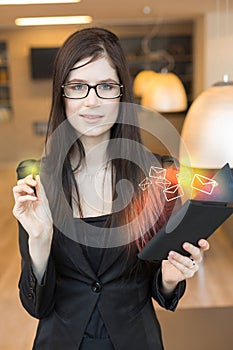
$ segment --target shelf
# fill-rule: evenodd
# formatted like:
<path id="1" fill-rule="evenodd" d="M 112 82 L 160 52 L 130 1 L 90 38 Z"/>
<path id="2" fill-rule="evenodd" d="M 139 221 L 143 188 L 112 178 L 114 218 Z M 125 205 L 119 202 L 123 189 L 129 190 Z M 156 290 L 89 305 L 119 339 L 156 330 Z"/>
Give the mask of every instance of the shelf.
<path id="1" fill-rule="evenodd" d="M 9 120 L 11 115 L 12 115 L 12 110 L 10 89 L 9 70 L 8 63 L 7 46 L 6 42 L 0 41 L 0 121 L 7 120 Z"/>
<path id="2" fill-rule="evenodd" d="M 11 105 L 9 100 L 2 100 L 1 98 L 0 103 L 0 108 L 5 107 L 3 108 L 7 107 L 5 108 L 11 108 Z"/>
<path id="3" fill-rule="evenodd" d="M 132 54 L 128 54 L 127 53 L 126 58 L 129 62 L 142 63 L 148 62 L 148 63 L 152 62 L 156 62 L 156 60 L 147 56 L 141 56 Z M 179 56 L 173 55 L 171 54 L 174 59 L 175 62 L 180 63 L 185 62 L 183 63 L 192 62 L 192 57 L 191 55 Z"/>
<path id="4" fill-rule="evenodd" d="M 165 56 L 160 58 L 152 54 L 161 51 L 166 51 L 174 60 L 174 66 L 169 70 L 178 76 L 183 83 L 188 97 L 188 102 L 191 103 L 193 98 L 192 96 L 193 74 L 193 41 L 192 34 L 186 35 L 171 35 L 173 34 L 165 36 L 156 36 L 151 38 L 148 46 L 151 54 L 146 55 L 143 49 L 143 36 L 139 35 L 135 36 L 129 36 L 121 37 L 120 41 L 126 56 L 132 79 L 142 70 L 154 70 L 155 72 L 159 72 L 169 64 Z"/>

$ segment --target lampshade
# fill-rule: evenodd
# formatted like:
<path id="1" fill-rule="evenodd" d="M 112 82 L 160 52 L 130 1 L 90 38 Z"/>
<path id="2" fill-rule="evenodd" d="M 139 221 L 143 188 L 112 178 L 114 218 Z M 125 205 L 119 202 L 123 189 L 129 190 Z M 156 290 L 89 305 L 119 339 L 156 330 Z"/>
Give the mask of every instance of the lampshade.
<path id="1" fill-rule="evenodd" d="M 153 79 L 157 74 L 155 71 L 151 70 L 142 70 L 144 71 L 140 71 L 136 76 L 134 80 L 133 87 L 133 91 L 135 96 L 138 97 L 142 97 L 143 94 L 147 87 L 147 86 Z"/>
<path id="2" fill-rule="evenodd" d="M 169 113 L 170 112 L 179 112 L 184 111 L 187 107 L 187 98 L 185 90 L 183 85 L 180 79 L 175 74 L 171 73 L 157 73 L 146 86 L 142 96 L 141 104 L 145 107 L 154 109 L 159 112 Z"/>
<path id="3" fill-rule="evenodd" d="M 229 163 L 230 167 L 233 168 L 233 82 L 221 82 L 215 84 L 206 90 L 194 101 L 189 110 L 185 119 L 181 135 L 184 143 L 189 153 L 191 163 L 193 168 L 214 169 L 221 168 L 225 163 Z M 180 160 L 183 164 L 187 163 L 187 159 L 185 159 L 183 147 L 181 143 L 180 152 Z"/>

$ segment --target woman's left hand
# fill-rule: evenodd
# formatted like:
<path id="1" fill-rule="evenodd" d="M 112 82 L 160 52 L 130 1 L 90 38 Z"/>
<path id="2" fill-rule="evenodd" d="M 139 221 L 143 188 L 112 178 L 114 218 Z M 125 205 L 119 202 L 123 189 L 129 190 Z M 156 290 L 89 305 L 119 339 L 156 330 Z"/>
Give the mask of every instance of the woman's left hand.
<path id="1" fill-rule="evenodd" d="M 163 260 L 162 265 L 162 278 L 163 288 L 166 293 L 171 293 L 179 282 L 185 279 L 191 278 L 197 272 L 199 268 L 199 264 L 202 260 L 202 252 L 209 249 L 209 244 L 206 240 L 202 239 L 198 242 L 199 248 L 187 242 L 183 243 L 183 248 L 192 256 L 187 257 L 178 253 L 174 251 L 169 252 L 167 260 Z"/>

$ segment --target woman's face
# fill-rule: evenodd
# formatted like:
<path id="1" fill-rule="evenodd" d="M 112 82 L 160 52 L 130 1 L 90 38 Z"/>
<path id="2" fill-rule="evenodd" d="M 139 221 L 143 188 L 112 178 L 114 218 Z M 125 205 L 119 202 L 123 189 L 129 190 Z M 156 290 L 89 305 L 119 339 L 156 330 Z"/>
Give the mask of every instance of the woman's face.
<path id="1" fill-rule="evenodd" d="M 98 97 L 94 89 L 92 87 L 87 96 L 81 99 L 74 99 L 64 98 L 65 108 L 67 117 L 70 123 L 75 129 L 81 138 L 85 138 L 101 137 L 101 139 L 108 139 L 110 135 L 110 130 L 116 121 L 118 112 L 120 97 L 117 98 L 105 99 Z M 97 85 L 96 84 L 106 83 L 103 87 L 100 86 L 100 93 L 106 94 L 108 89 L 112 87 L 112 85 L 108 85 L 107 83 L 114 83 L 118 84 L 119 80 L 116 71 L 109 62 L 110 62 L 106 56 L 104 56 L 92 62 L 88 63 L 90 58 L 83 59 L 75 64 L 73 68 L 78 68 L 71 71 L 68 76 L 66 83 L 73 83 L 78 84 L 71 87 L 79 92 L 86 87 L 81 84 Z"/>

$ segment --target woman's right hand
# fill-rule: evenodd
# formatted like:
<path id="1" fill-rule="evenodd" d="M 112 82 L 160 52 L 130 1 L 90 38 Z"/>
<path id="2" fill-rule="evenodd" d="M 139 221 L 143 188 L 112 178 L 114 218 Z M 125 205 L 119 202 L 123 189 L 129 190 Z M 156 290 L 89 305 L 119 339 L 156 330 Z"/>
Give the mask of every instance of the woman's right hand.
<path id="1" fill-rule="evenodd" d="M 15 200 L 15 204 L 13 210 L 14 215 L 22 225 L 29 235 L 28 241 L 29 251 L 31 258 L 33 271 L 39 283 L 42 281 L 47 265 L 51 247 L 53 232 L 53 223 L 48 201 L 43 187 L 37 174 L 35 181 L 31 174 L 23 179 L 19 180 L 13 190 Z M 34 187 L 36 191 L 36 195 L 34 194 Z"/>
<path id="2" fill-rule="evenodd" d="M 32 175 L 28 175 L 28 176 L 22 179 L 18 180 L 17 185 L 13 189 L 15 204 L 13 210 L 13 214 L 22 225 L 28 234 L 31 239 L 39 239 L 51 241 L 53 229 L 53 225 L 51 213 L 46 195 L 43 186 L 40 181 L 39 175 L 36 176 L 36 179 L 33 179 Z M 34 191 L 34 187 L 36 191 L 36 196 Z"/>

